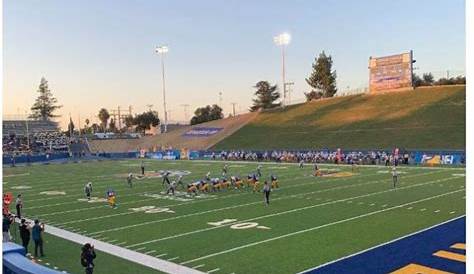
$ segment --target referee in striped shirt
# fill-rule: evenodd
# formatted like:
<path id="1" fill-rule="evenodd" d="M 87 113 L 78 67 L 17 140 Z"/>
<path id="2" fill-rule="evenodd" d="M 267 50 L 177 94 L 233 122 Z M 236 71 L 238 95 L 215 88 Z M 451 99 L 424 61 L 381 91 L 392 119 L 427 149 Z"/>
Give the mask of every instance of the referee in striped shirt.
<path id="1" fill-rule="evenodd" d="M 271 188 L 270 183 L 269 185 L 267 181 L 265 181 L 264 184 L 263 189 L 265 204 L 267 207 L 269 204 L 270 195 L 271 191 Z"/>

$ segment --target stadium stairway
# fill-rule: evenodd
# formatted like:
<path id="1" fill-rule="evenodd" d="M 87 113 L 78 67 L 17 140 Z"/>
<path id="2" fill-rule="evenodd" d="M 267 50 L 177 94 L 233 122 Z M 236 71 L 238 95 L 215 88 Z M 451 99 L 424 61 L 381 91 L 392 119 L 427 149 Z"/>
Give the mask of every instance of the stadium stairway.
<path id="1" fill-rule="evenodd" d="M 155 147 L 171 147 L 177 149 L 185 148 L 190 149 L 203 150 L 208 149 L 235 132 L 255 118 L 259 114 L 255 113 L 249 113 L 237 116 L 186 127 L 166 133 L 153 136 L 147 136 L 137 139 L 89 140 L 90 149 L 92 153 L 99 152 L 120 152 L 137 151 L 141 149 L 151 149 Z M 223 129 L 214 134 L 207 136 L 184 136 L 185 133 L 197 128 L 221 128 Z"/>

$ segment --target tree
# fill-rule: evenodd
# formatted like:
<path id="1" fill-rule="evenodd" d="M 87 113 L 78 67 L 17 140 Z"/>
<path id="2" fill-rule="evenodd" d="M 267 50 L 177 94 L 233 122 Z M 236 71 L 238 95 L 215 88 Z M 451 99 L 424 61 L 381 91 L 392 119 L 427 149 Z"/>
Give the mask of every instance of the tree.
<path id="1" fill-rule="evenodd" d="M 423 81 L 423 85 L 433 85 L 434 81 L 434 77 L 433 77 L 432 73 L 424 73 L 422 76 Z"/>
<path id="2" fill-rule="evenodd" d="M 306 97 L 307 102 L 308 101 L 315 100 L 319 99 L 323 97 L 323 93 L 318 91 L 319 92 L 312 90 L 314 91 L 307 92 L 309 93 L 304 93 Z"/>
<path id="3" fill-rule="evenodd" d="M 127 115 L 129 116 L 126 116 L 124 120 L 126 127 L 130 128 L 131 127 L 134 125 L 134 119 L 132 115 Z"/>
<path id="4" fill-rule="evenodd" d="M 280 98 L 280 94 L 277 90 L 277 85 L 272 86 L 268 81 L 260 81 L 254 86 L 257 90 L 254 94 L 258 97 L 255 99 L 253 99 L 253 105 L 250 109 L 251 112 L 256 111 L 260 109 L 271 109 L 277 107 L 281 105 L 281 103 L 274 103 Z"/>
<path id="5" fill-rule="evenodd" d="M 191 125 L 199 124 L 202 123 L 214 120 L 222 119 L 224 116 L 223 111 L 221 107 L 215 104 L 211 106 L 209 105 L 208 105 L 204 107 L 197 108 L 194 113 L 194 115 L 190 121 Z"/>
<path id="6" fill-rule="evenodd" d="M 46 120 L 50 120 L 52 118 L 59 117 L 59 115 L 54 115 L 54 112 L 63 106 L 57 104 L 58 100 L 54 97 L 49 89 L 47 80 L 43 77 L 40 82 L 38 90 L 39 95 L 36 99 L 35 102 L 31 108 L 32 114 L 31 112 L 30 118 Z"/>
<path id="7" fill-rule="evenodd" d="M 316 58 L 315 57 L 315 61 L 312 65 L 312 71 L 309 77 L 305 79 L 308 84 L 312 89 L 312 91 L 308 93 L 305 93 L 307 100 L 316 99 L 323 97 L 325 98 L 334 96 L 337 91 L 336 84 L 336 79 L 337 77 L 335 69 L 333 72 L 332 67 L 333 62 L 331 55 L 327 56 L 324 51 L 318 55 L 320 56 Z"/>
<path id="8" fill-rule="evenodd" d="M 93 123 L 91 126 L 93 133 L 95 133 L 99 131 L 100 129 L 100 127 L 97 123 Z"/>
<path id="9" fill-rule="evenodd" d="M 155 127 L 159 125 L 160 121 L 158 117 L 158 113 L 155 111 L 150 111 L 152 110 L 136 115 L 134 119 L 133 120 L 133 124 L 136 125 L 136 131 L 139 131 L 145 133 L 145 131 L 151 129 L 151 126 Z"/>
<path id="10" fill-rule="evenodd" d="M 423 83 L 423 81 L 417 74 L 413 73 L 413 77 L 412 79 L 413 85 L 414 87 L 418 87 L 422 85 Z"/>
<path id="11" fill-rule="evenodd" d="M 113 132 L 116 132 L 117 130 L 116 124 L 114 119 L 112 119 L 114 118 L 110 119 L 109 125 L 109 129 Z"/>
<path id="12" fill-rule="evenodd" d="M 101 122 L 101 126 L 104 132 L 106 132 L 105 131 L 107 127 L 107 122 L 110 117 L 110 115 L 106 108 L 101 108 L 99 112 L 98 117 Z"/>
<path id="13" fill-rule="evenodd" d="M 68 126 L 68 131 L 67 136 L 71 137 L 74 131 L 74 129 L 75 127 L 73 122 L 71 118 L 70 119 Z"/>

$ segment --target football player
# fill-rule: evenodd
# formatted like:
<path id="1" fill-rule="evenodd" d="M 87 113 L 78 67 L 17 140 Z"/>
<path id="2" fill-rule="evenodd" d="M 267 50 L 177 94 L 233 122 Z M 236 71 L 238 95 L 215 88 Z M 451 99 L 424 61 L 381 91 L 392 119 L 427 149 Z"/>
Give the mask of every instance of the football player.
<path id="1" fill-rule="evenodd" d="M 279 188 L 279 185 L 278 180 L 276 176 L 277 175 L 272 174 L 271 177 L 271 187 L 274 188 Z"/>

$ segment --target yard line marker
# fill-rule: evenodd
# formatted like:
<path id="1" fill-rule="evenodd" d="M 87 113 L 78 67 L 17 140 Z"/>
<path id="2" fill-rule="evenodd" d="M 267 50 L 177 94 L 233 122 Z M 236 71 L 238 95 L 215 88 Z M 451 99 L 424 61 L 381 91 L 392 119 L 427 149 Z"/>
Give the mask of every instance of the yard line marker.
<path id="1" fill-rule="evenodd" d="M 381 206 L 383 208 L 387 206 L 387 204 L 385 204 Z"/>
<path id="2" fill-rule="evenodd" d="M 453 214 L 457 211 L 452 211 L 448 214 Z"/>
<path id="3" fill-rule="evenodd" d="M 236 247 L 207 255 L 190 260 L 185 262 L 193 262 L 209 258 L 228 253 L 249 247 L 288 237 L 308 232 L 335 225 L 355 220 L 380 213 L 404 207 L 404 206 L 418 203 L 434 199 L 456 193 L 462 190 L 453 191 L 437 195 L 426 198 L 387 208 L 378 210 L 337 221 L 321 225 L 312 228 L 296 231 L 291 233 L 285 234 L 264 240 Z"/>
<path id="4" fill-rule="evenodd" d="M 437 211 L 433 211 L 436 213 L 440 212 L 440 210 L 435 210 Z"/>
<path id="5" fill-rule="evenodd" d="M 255 204 L 259 204 L 262 202 L 250 202 L 252 203 L 242 204 L 220 208 L 188 214 L 162 219 L 135 224 L 118 227 L 109 229 L 92 232 L 91 235 L 100 234 L 105 232 L 109 232 L 123 230 L 130 228 L 152 224 L 173 220 L 179 219 L 192 216 L 201 215 L 213 212 L 223 211 L 224 210 L 242 207 Z M 281 198 L 273 199 L 273 201 L 287 199 L 299 196 L 317 193 L 319 193 L 348 188 L 365 185 L 378 183 L 382 181 L 389 181 L 386 179 L 382 180 L 371 181 L 363 183 L 346 186 L 342 186 L 309 192 L 305 193 L 301 193 L 287 196 Z M 439 181 L 438 180 L 434 181 L 429 181 L 425 183 L 418 184 L 397 188 L 400 189 L 404 189 L 408 187 L 411 187 L 426 184 L 430 184 Z M 442 180 L 453 180 L 458 177 L 451 177 Z M 395 189 L 391 189 L 387 191 L 392 191 Z M 424 172 L 423 175 L 427 175 Z"/>
<path id="6" fill-rule="evenodd" d="M 156 256 L 155 257 L 159 258 L 167 255 L 167 253 L 164 253 Z"/>
<path id="7" fill-rule="evenodd" d="M 372 203 L 368 206 L 374 206 L 376 204 Z"/>
<path id="8" fill-rule="evenodd" d="M 239 221 L 231 222 L 222 225 L 205 228 L 173 235 L 161 238 L 151 240 L 126 246 L 126 248 L 131 248 L 137 246 L 171 239 L 194 234 L 224 227 L 232 225 L 238 223 L 242 223 L 257 220 L 280 215 L 291 213 L 312 208 L 324 206 L 347 201 L 376 195 L 380 194 L 387 193 L 394 191 L 398 191 L 401 189 L 407 189 L 412 188 L 417 186 L 421 186 L 434 183 L 434 181 L 428 181 L 430 182 L 421 183 L 396 189 L 390 189 L 382 191 L 370 193 L 358 196 L 323 203 L 314 205 L 297 208 L 289 210 L 261 216 Z M 463 191 L 465 190 L 456 190 L 456 192 Z M 410 203 L 403 205 L 410 205 Z M 451 180 L 449 178 L 445 180 Z M 387 208 L 383 210 L 391 209 Z"/>
<path id="9" fill-rule="evenodd" d="M 150 254 L 158 252 L 155 250 L 151 250 L 144 253 L 148 255 Z"/>
<path id="10" fill-rule="evenodd" d="M 138 251 L 136 252 L 146 249 L 146 247 L 143 247 L 136 249 L 133 251 Z"/>
<path id="11" fill-rule="evenodd" d="M 116 245 L 123 245 L 127 243 L 128 242 L 123 241 L 125 242 L 116 243 Z"/>
<path id="12" fill-rule="evenodd" d="M 420 211 L 425 211 L 426 209 L 427 208 L 424 208 L 420 209 Z"/>
<path id="13" fill-rule="evenodd" d="M 175 257 L 172 258 L 166 260 L 170 261 L 173 261 L 179 258 L 179 256 Z"/>
<path id="14" fill-rule="evenodd" d="M 216 268 L 214 269 L 207 272 L 208 273 L 212 273 L 220 270 L 220 268 Z"/>
<path id="15" fill-rule="evenodd" d="M 114 243 L 118 241 L 118 239 L 112 239 L 114 240 L 109 240 L 108 243 Z"/>
<path id="16" fill-rule="evenodd" d="M 413 207 L 409 207 L 406 209 L 410 210 L 414 208 Z"/>
<path id="17" fill-rule="evenodd" d="M 205 266 L 205 264 L 201 264 L 193 267 L 191 267 L 195 269 Z"/>

